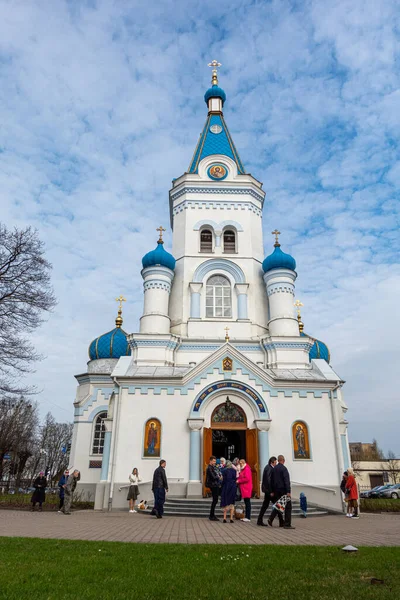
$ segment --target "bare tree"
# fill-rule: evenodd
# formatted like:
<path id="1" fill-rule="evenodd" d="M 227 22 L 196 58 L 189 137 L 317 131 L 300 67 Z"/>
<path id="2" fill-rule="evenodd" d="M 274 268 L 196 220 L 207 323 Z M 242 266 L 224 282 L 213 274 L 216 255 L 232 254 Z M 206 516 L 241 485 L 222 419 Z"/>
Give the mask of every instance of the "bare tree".
<path id="1" fill-rule="evenodd" d="M 73 423 L 57 423 L 51 413 L 47 413 L 36 443 L 35 451 L 29 461 L 28 467 L 31 479 L 36 475 L 39 468 L 47 471 L 46 476 L 49 472 L 49 480 L 54 481 L 61 476 L 62 472 L 68 467 L 69 453 L 68 449 L 71 443 Z"/>
<path id="2" fill-rule="evenodd" d="M 51 264 L 44 258 L 44 245 L 39 239 L 37 231 L 29 227 L 22 230 L 8 230 L 4 225 L 0 224 L 0 396 L 27 393 L 33 390 L 18 383 L 20 376 L 30 371 L 32 363 L 40 358 L 26 336 L 38 327 L 43 320 L 43 314 L 50 311 L 55 306 L 56 302 L 50 282 Z"/>
<path id="3" fill-rule="evenodd" d="M 37 429 L 38 422 L 36 405 L 22 397 L 17 400 L 10 398 L 2 398 L 0 401 L 0 481 L 6 476 L 10 482 L 11 476 L 16 478 L 18 483 L 21 478 L 27 461 L 33 450 Z"/>
<path id="4" fill-rule="evenodd" d="M 392 450 L 389 450 L 387 456 L 386 463 L 388 468 L 384 470 L 388 472 L 391 482 L 391 483 L 395 484 L 400 482 L 400 459 L 396 459 L 396 456 Z"/>

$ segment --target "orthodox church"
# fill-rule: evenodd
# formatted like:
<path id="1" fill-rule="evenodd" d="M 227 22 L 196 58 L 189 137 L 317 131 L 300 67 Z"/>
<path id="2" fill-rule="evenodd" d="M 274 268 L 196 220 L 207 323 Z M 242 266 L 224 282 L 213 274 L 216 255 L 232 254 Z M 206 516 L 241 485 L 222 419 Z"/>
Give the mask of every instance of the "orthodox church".
<path id="1" fill-rule="evenodd" d="M 225 93 L 218 83 L 217 61 L 213 61 L 212 85 L 204 95 L 208 115 L 187 171 L 173 181 L 169 196 L 172 254 L 164 248 L 164 227 L 159 227 L 157 245 L 142 258 L 143 310 L 138 333 L 128 333 L 122 329 L 122 295 L 114 328 L 91 342 L 86 372 L 76 376 L 78 385 L 74 409 L 74 429 L 70 463 L 81 470 L 80 487 L 95 497 L 95 509 L 126 508 L 126 487 L 132 467 L 138 467 L 142 480 L 141 497 L 151 499 L 151 477 L 161 458 L 166 459 L 170 496 L 199 497 L 206 494 L 205 471 L 210 455 L 245 458 L 252 469 L 254 494 L 260 496 L 260 476 L 271 455 L 284 454 L 292 480 L 294 498 L 303 490 L 312 503 L 335 510 L 343 510 L 339 487 L 343 470 L 350 466 L 345 403 L 341 392 L 343 382 L 331 366 L 328 347 L 305 332 L 300 315 L 301 301 L 295 300 L 296 260 L 282 249 L 276 228 L 274 246 L 265 258 L 263 243 L 262 222 L 265 194 L 259 181 L 246 171 L 224 120 Z"/>

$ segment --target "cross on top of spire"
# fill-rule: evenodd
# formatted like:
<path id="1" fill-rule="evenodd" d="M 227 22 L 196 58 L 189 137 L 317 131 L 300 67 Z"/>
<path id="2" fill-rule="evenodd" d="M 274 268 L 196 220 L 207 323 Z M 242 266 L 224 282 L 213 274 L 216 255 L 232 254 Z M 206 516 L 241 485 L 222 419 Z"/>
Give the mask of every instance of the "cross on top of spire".
<path id="1" fill-rule="evenodd" d="M 117 298 L 115 298 L 115 301 L 119 302 L 118 313 L 118 315 L 115 321 L 116 325 L 117 328 L 121 328 L 123 322 L 122 315 L 122 302 L 124 302 L 127 300 L 121 295 Z"/>
<path id="2" fill-rule="evenodd" d="M 275 235 L 275 242 L 274 246 L 277 247 L 279 247 L 280 246 L 279 241 L 279 235 L 282 233 L 276 229 L 272 232 L 272 235 Z"/>
<path id="3" fill-rule="evenodd" d="M 217 69 L 222 66 L 218 61 L 214 59 L 214 60 L 209 63 L 208 62 L 208 66 L 212 68 L 212 85 L 218 85 L 218 82 Z"/>
<path id="4" fill-rule="evenodd" d="M 161 225 L 155 230 L 159 232 L 159 237 L 158 242 L 159 244 L 163 244 L 163 241 L 162 236 L 164 231 L 165 233 L 166 229 L 164 228 Z"/>

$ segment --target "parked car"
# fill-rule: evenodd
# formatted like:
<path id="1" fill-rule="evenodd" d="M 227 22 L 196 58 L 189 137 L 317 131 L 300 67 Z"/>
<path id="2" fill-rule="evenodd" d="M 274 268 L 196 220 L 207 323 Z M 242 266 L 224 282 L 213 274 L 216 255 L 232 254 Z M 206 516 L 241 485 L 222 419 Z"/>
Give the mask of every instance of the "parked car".
<path id="1" fill-rule="evenodd" d="M 396 485 L 391 485 L 388 489 L 382 490 L 379 493 L 379 497 L 382 498 L 388 498 L 399 499 L 400 497 L 400 484 L 394 484 Z"/>
<path id="2" fill-rule="evenodd" d="M 383 486 L 381 486 L 377 489 L 372 490 L 370 496 L 370 498 L 378 498 L 380 493 L 392 487 L 392 484 L 387 484 Z"/>
<path id="3" fill-rule="evenodd" d="M 376 486 L 370 490 L 366 490 L 361 492 L 360 495 L 361 498 L 369 498 L 371 497 L 371 493 L 381 489 L 384 486 L 378 485 L 380 486 Z"/>

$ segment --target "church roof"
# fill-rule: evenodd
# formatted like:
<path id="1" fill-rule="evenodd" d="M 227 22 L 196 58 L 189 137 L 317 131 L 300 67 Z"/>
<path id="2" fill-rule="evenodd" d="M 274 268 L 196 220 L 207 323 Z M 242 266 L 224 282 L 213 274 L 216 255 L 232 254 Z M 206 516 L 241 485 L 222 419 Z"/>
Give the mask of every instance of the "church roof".
<path id="1" fill-rule="evenodd" d="M 245 173 L 243 165 L 234 144 L 224 119 L 222 113 L 213 113 L 208 115 L 206 122 L 198 142 L 190 165 L 188 171 L 190 173 L 197 173 L 200 161 L 206 157 L 213 155 L 224 155 L 229 157 L 236 163 L 239 175 Z"/>
<path id="2" fill-rule="evenodd" d="M 90 360 L 105 359 L 113 358 L 118 359 L 122 356 L 126 356 L 131 354 L 131 350 L 127 341 L 127 333 L 119 327 L 117 327 L 112 330 L 98 337 L 92 341 L 89 347 L 89 356 Z"/>

